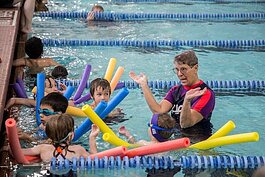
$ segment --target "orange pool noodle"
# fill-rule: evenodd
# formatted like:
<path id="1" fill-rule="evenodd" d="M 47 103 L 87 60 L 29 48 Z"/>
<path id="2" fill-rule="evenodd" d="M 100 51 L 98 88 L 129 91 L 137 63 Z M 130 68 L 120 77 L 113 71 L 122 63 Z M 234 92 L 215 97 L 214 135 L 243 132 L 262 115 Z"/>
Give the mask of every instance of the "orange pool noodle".
<path id="1" fill-rule="evenodd" d="M 111 88 L 111 92 L 112 94 L 119 81 L 124 71 L 124 68 L 122 67 L 118 67 L 118 68 L 110 83 Z"/>
<path id="2" fill-rule="evenodd" d="M 189 138 L 183 138 L 179 139 L 163 142 L 155 144 L 144 146 L 143 146 L 126 151 L 125 156 L 127 156 L 130 158 L 137 156 L 140 156 L 152 154 L 164 152 L 168 151 L 173 150 L 184 148 L 185 148 L 189 147 L 190 143 L 190 142 Z"/>
<path id="3" fill-rule="evenodd" d="M 103 158 L 105 156 L 109 157 L 112 156 L 123 156 L 127 150 L 125 146 L 121 146 L 117 147 L 104 151 L 94 154 L 90 155 L 90 158 L 93 159 L 95 158 L 96 155 L 98 158 Z"/>
<path id="4" fill-rule="evenodd" d="M 18 164 L 19 163 L 28 164 L 30 163 L 25 157 L 22 151 L 18 136 L 16 124 L 16 121 L 14 119 L 10 118 L 6 120 L 5 124 L 8 138 L 11 150 L 14 157 Z"/>

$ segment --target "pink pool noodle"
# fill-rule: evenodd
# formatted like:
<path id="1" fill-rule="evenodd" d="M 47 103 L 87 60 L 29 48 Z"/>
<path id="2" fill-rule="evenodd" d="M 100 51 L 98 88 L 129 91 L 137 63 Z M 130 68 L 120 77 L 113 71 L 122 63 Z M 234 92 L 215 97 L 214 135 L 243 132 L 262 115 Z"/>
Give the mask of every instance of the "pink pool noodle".
<path id="1" fill-rule="evenodd" d="M 90 155 L 90 158 L 93 159 L 97 156 L 98 158 L 102 158 L 106 156 L 108 157 L 113 156 L 124 156 L 124 155 L 127 150 L 125 146 L 120 146 L 118 147 L 117 147 L 104 151 L 94 154 Z"/>
<path id="2" fill-rule="evenodd" d="M 140 156 L 152 154 L 164 152 L 178 149 L 185 148 L 189 147 L 190 143 L 190 142 L 189 138 L 182 138 L 180 139 L 179 139 L 163 142 L 155 144 L 144 146 L 143 146 L 129 150 L 125 152 L 125 156 L 128 156 L 129 158 L 137 156 Z"/>

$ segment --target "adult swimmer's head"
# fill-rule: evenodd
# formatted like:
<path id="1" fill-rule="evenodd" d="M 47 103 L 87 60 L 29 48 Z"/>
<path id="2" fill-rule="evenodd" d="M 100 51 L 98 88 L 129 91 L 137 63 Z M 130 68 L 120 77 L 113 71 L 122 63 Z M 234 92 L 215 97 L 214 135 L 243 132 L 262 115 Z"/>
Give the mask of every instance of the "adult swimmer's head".
<path id="1" fill-rule="evenodd" d="M 61 94 L 56 92 L 52 92 L 42 98 L 40 104 L 40 109 L 36 111 L 40 112 L 39 113 L 41 118 L 42 127 L 44 128 L 46 124 L 50 119 L 53 116 L 57 114 L 60 114 L 65 113 L 68 106 L 68 100 Z"/>
<path id="2" fill-rule="evenodd" d="M 155 140 L 154 139 L 159 142 L 163 142 L 168 140 L 176 130 L 176 120 L 171 117 L 168 113 L 164 113 L 162 114 L 153 114 L 152 118 L 150 122 L 148 125 L 150 128 L 149 135 L 151 140 Z"/>
<path id="3" fill-rule="evenodd" d="M 199 82 L 198 73 L 198 59 L 194 51 L 192 50 L 188 50 L 176 56 L 175 55 L 174 64 L 175 65 L 173 69 L 174 72 L 180 80 L 183 86 L 191 86 Z"/>

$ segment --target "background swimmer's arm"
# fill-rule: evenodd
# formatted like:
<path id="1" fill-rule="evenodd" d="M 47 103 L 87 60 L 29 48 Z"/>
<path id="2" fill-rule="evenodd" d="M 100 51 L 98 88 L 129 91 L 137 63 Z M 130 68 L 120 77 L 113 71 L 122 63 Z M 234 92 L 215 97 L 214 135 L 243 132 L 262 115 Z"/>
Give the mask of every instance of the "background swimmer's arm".
<path id="1" fill-rule="evenodd" d="M 13 61 L 13 66 L 16 67 L 22 66 L 26 66 L 26 60 L 23 56 L 22 58 L 16 59 Z"/>
<path id="2" fill-rule="evenodd" d="M 51 58 L 39 58 L 37 59 L 26 59 L 27 63 L 26 61 L 26 66 L 31 67 L 37 66 L 38 67 L 46 67 L 60 65 L 60 64 L 55 61 Z"/>
<path id="3" fill-rule="evenodd" d="M 7 110 L 14 105 L 25 105 L 31 107 L 37 106 L 36 105 L 36 101 L 32 99 L 20 98 L 10 98 L 7 103 L 5 109 L 6 110 Z"/>

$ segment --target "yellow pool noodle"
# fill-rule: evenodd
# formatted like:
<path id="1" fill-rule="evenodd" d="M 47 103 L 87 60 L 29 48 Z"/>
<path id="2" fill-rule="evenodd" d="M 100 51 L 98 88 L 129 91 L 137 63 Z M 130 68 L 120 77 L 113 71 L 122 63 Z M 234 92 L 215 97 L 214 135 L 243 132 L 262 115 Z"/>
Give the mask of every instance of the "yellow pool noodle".
<path id="1" fill-rule="evenodd" d="M 35 85 L 31 92 L 36 95 L 37 91 L 37 87 Z"/>
<path id="2" fill-rule="evenodd" d="M 87 115 L 79 108 L 74 107 L 72 106 L 68 106 L 66 112 L 66 113 L 71 115 L 75 117 L 87 117 Z"/>
<path id="3" fill-rule="evenodd" d="M 259 134 L 256 132 L 252 132 L 250 133 L 238 134 L 234 135 L 226 136 L 204 141 L 192 145 L 188 148 L 194 148 L 202 150 L 205 150 L 219 146 L 223 146 L 225 145 L 241 143 L 248 142 L 258 141 L 259 139 Z"/>
<path id="4" fill-rule="evenodd" d="M 135 144 L 130 144 L 127 142 L 114 135 L 108 133 L 104 133 L 102 137 L 103 140 L 111 144 L 116 146 L 120 146 L 122 144 L 123 146 L 130 147 L 139 147 L 139 145 Z"/>
<path id="5" fill-rule="evenodd" d="M 210 140 L 224 136 L 225 136 L 230 132 L 236 127 L 233 121 L 229 120 L 231 121 L 229 121 L 216 132 L 211 136 L 206 140 Z"/>
<path id="6" fill-rule="evenodd" d="M 108 135 L 104 135 L 107 136 L 106 139 L 108 139 L 108 137 L 111 137 L 110 139 L 111 144 L 118 146 L 127 146 L 125 147 L 131 146 L 135 146 L 134 144 L 130 144 L 126 142 L 118 137 L 116 135 L 105 123 L 94 111 L 89 105 L 85 105 L 82 107 L 82 111 L 90 118 L 90 120 L 100 128 L 101 132 L 109 134 L 109 136 Z"/>
<path id="7" fill-rule="evenodd" d="M 109 63 L 106 71 L 105 74 L 104 78 L 110 82 L 112 77 L 113 72 L 116 64 L 116 59 L 115 58 L 111 58 L 109 61 Z"/>
<path id="8" fill-rule="evenodd" d="M 118 67 L 118 68 L 110 83 L 111 88 L 111 92 L 112 94 L 115 88 L 118 83 L 119 79 L 120 80 L 122 73 L 123 75 L 124 69 L 123 67 Z"/>
<path id="9" fill-rule="evenodd" d="M 101 132 L 105 133 L 109 133 L 115 135 L 115 134 L 105 123 L 94 111 L 89 105 L 85 105 L 82 107 L 82 111 L 87 115 L 87 117 L 91 118 L 89 119 L 100 128 Z"/>

